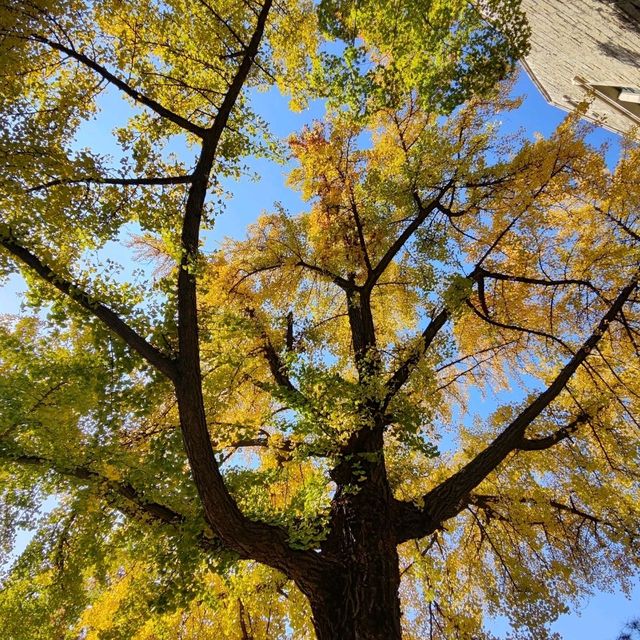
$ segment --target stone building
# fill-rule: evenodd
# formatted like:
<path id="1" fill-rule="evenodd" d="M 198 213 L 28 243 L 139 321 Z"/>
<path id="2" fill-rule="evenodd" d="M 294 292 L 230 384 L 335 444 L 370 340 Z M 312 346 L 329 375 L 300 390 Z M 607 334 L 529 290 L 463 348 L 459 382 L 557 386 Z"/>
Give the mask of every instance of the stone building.
<path id="1" fill-rule="evenodd" d="M 617 132 L 624 132 L 635 126 L 640 126 L 640 0 L 521 0 L 531 27 L 531 51 L 523 62 L 524 67 L 537 87 L 549 103 L 568 111 L 586 98 L 593 98 L 587 117 L 608 129 Z"/>

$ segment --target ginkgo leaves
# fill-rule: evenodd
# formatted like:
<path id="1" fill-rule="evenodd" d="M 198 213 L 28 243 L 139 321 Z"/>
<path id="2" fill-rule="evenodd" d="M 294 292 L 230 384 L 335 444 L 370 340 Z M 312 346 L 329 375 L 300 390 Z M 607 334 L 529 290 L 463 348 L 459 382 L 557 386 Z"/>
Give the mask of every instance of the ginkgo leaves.
<path id="1" fill-rule="evenodd" d="M 346 44 L 338 56 L 331 51 L 323 53 L 328 99 L 347 103 L 357 111 L 374 112 L 381 107 L 396 107 L 414 93 L 427 111 L 450 113 L 456 107 L 472 96 L 485 93 L 504 77 L 527 48 L 528 27 L 518 2 L 498 0 L 473 4 L 462 1 L 443 0 L 413 3 L 332 1 L 320 2 L 319 9 L 320 26 L 330 35 Z"/>
<path id="2" fill-rule="evenodd" d="M 572 115 L 548 140 L 500 136 L 499 113 L 514 106 L 507 90 L 488 91 L 526 49 L 526 27 L 516 1 L 406 3 L 202 0 L 63 2 L 35 1 L 2 6 L 1 67 L 9 89 L 2 96 L 0 245 L 29 272 L 31 296 L 47 320 L 8 320 L 1 333 L 0 450 L 7 544 L 22 523 L 39 528 L 35 540 L 2 584 L 0 607 L 19 638 L 22 601 L 50 636 L 266 638 L 310 635 L 309 604 L 318 637 L 400 637 L 399 572 L 403 572 L 407 636 L 468 637 L 478 633 L 484 611 L 505 612 L 543 638 L 545 624 L 594 581 L 625 580 L 637 550 L 637 459 L 631 427 L 638 410 L 637 224 L 637 148 L 628 142 L 620 168 L 610 171 Z M 248 156 L 293 160 L 290 182 L 307 202 L 302 212 L 275 209 L 258 217 L 243 240 L 228 240 L 208 255 L 200 233 L 222 208 L 222 177 L 240 174 Z M 326 116 L 290 138 L 287 150 L 270 137 L 267 123 L 254 117 L 251 90 L 276 85 L 300 107 L 316 96 L 329 99 Z M 118 271 L 101 253 L 130 232 L 138 236 L 139 258 L 161 257 L 162 272 L 153 277 Z M 81 128 L 117 95 L 123 100 L 111 155 Z M 33 511 L 40 491 L 57 494 L 57 507 L 41 520 Z M 481 393 L 494 398 L 492 416 L 481 404 Z M 593 557 L 609 565 L 592 571 Z"/>

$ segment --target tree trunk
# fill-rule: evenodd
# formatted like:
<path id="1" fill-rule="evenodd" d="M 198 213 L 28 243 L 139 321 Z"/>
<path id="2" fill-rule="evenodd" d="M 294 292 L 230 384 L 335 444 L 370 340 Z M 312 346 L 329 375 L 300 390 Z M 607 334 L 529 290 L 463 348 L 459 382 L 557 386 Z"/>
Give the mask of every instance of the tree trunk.
<path id="1" fill-rule="evenodd" d="M 393 526 L 391 489 L 388 484 L 382 451 L 378 450 L 371 456 L 352 456 L 335 470 L 337 476 L 344 474 L 338 481 L 338 489 L 333 501 L 331 531 L 322 550 L 330 565 L 312 589 L 306 591 L 310 601 L 316 633 L 318 640 L 401 640 L 400 608 L 398 592 L 400 580 L 395 532 Z M 381 434 L 376 434 L 375 440 L 381 440 Z M 381 444 L 374 441 L 373 446 Z"/>
<path id="2" fill-rule="evenodd" d="M 362 558 L 360 563 L 355 563 L 343 570 L 328 575 L 323 585 L 310 596 L 313 619 L 317 640 L 401 640 L 400 608 L 398 594 L 399 579 L 398 558 L 395 549 L 391 552 L 383 552 L 375 539 L 371 541 L 372 548 L 368 558 Z M 371 561 L 375 552 L 378 561 Z"/>

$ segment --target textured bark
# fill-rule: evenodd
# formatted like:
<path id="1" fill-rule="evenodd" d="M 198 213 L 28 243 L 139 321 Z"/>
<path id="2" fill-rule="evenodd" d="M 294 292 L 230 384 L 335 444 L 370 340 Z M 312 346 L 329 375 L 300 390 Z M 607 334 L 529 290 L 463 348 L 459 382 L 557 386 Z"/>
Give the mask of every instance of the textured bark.
<path id="1" fill-rule="evenodd" d="M 400 579 L 392 510 L 393 500 L 387 478 L 382 449 L 382 427 L 362 431 L 363 437 L 353 443 L 353 452 L 345 455 L 345 459 L 334 471 L 333 475 L 338 484 L 338 490 L 334 499 L 330 534 L 321 551 L 329 566 L 309 596 L 318 640 L 336 639 L 353 640 L 397 640 L 401 639 L 400 610 L 398 591 Z"/>
<path id="2" fill-rule="evenodd" d="M 353 567 L 328 577 L 326 581 L 317 592 L 310 597 L 317 640 L 401 640 L 400 610 L 397 589 L 399 578 L 397 563 L 397 553 L 387 554 L 378 554 L 378 560 L 357 568 Z M 370 560 L 372 555 L 370 548 L 368 556 Z"/>
<path id="3" fill-rule="evenodd" d="M 307 593 L 312 609 L 314 626 L 318 640 L 401 640 L 401 619 L 398 591 L 400 579 L 398 565 L 398 557 L 394 540 L 372 524 L 379 518 L 379 514 L 368 513 L 370 517 L 358 518 L 359 522 L 351 521 L 351 516 L 345 519 L 345 528 L 342 533 L 343 556 L 332 570 L 326 570 L 313 591 Z"/>

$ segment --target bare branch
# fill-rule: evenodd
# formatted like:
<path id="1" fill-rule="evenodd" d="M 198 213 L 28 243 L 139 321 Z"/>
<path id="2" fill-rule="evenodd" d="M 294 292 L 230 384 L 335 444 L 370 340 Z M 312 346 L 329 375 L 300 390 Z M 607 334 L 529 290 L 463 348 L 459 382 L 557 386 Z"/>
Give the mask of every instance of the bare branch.
<path id="1" fill-rule="evenodd" d="M 141 178 L 118 178 L 96 177 L 88 177 L 69 179 L 62 178 L 53 180 L 27 189 L 25 193 L 32 193 L 50 188 L 54 186 L 84 184 L 117 185 L 127 186 L 166 185 L 189 184 L 192 179 L 192 175 L 184 175 L 182 176 L 172 176 Z"/>
<path id="2" fill-rule="evenodd" d="M 589 280 L 568 278 L 566 279 L 543 279 L 530 277 L 511 275 L 490 271 L 480 266 L 475 269 L 478 279 L 490 278 L 490 279 L 543 286 L 566 286 L 573 285 L 585 287 L 600 295 L 599 291 Z"/>

